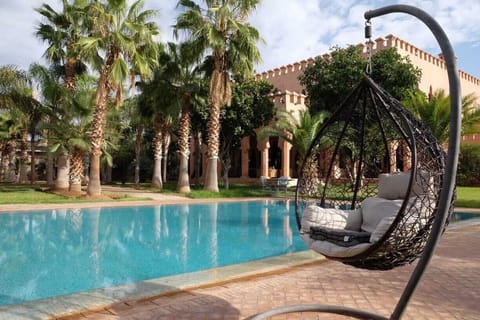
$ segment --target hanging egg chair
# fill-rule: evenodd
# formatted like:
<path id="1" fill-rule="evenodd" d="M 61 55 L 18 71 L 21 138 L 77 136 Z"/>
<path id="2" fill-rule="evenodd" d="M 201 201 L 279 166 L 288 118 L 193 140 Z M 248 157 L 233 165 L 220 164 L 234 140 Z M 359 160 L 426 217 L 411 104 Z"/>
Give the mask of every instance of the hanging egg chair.
<path id="1" fill-rule="evenodd" d="M 318 312 L 338 314 L 360 319 L 397 320 L 401 318 L 433 255 L 436 246 L 452 212 L 456 172 L 458 161 L 461 122 L 460 85 L 453 49 L 448 38 L 438 23 L 424 11 L 409 5 L 393 5 L 366 12 L 366 36 L 370 39 L 370 19 L 390 13 L 407 13 L 419 19 L 431 30 L 441 47 L 448 73 L 451 112 L 450 116 L 448 148 L 446 152 L 426 127 L 395 99 L 366 76 L 325 123 L 309 149 L 303 163 L 297 184 L 295 204 L 297 223 L 302 237 L 312 249 L 328 257 L 356 267 L 379 270 L 386 270 L 412 262 L 418 257 L 418 261 L 395 308 L 389 317 L 347 307 L 318 304 L 285 306 L 272 309 L 248 318 L 252 320 L 265 319 L 276 315 L 297 312 Z"/>
<path id="2" fill-rule="evenodd" d="M 356 267 L 385 270 L 411 262 L 422 253 L 437 211 L 445 169 L 445 152 L 437 140 L 423 123 L 419 121 L 398 101 L 376 84 L 369 77 L 365 77 L 334 113 L 324 123 L 309 149 L 299 175 L 296 199 L 296 216 L 302 237 L 312 249 L 328 257 Z"/>

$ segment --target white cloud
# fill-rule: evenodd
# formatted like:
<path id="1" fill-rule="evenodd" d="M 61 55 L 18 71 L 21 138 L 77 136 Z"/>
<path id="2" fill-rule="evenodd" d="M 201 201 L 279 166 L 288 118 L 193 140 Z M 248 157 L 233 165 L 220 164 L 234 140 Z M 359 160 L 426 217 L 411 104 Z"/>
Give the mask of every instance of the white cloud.
<path id="1" fill-rule="evenodd" d="M 342 46 L 363 42 L 364 11 L 395 3 L 393 0 L 344 0 L 340 1 L 320 0 L 263 0 L 250 19 L 252 25 L 258 28 L 266 43 L 260 47 L 264 62 L 256 67 L 261 71 L 319 55 L 325 53 L 333 44 Z M 41 6 L 44 1 L 56 7 L 62 6 L 60 0 L 21 0 L 9 1 L 0 1 L 0 65 L 16 64 L 26 69 L 31 62 L 40 60 L 45 48 L 33 35 L 35 26 L 40 21 L 40 17 L 32 8 Z M 480 76 L 477 60 L 480 52 L 480 25 L 477 20 L 480 15 L 480 0 L 405 0 L 401 3 L 413 5 L 425 10 L 441 24 L 454 46 L 469 49 L 468 54 L 460 59 L 460 64 L 465 63 L 475 70 L 464 70 Z M 439 52 L 438 46 L 432 34 L 419 20 L 409 15 L 397 13 L 378 17 L 372 20 L 374 38 L 393 34 L 417 46 L 434 54 Z M 163 41 L 173 41 L 173 36 L 171 28 L 178 13 L 177 0 L 145 0 L 146 8 L 160 10 L 160 15 L 157 20 L 161 29 Z"/>

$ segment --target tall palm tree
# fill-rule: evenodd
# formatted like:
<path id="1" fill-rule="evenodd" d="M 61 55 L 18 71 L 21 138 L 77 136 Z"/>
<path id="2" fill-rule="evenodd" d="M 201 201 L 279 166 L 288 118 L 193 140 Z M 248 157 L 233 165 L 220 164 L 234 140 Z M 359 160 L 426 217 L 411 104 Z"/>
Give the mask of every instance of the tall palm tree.
<path id="1" fill-rule="evenodd" d="M 81 38 L 78 42 L 82 54 L 90 59 L 99 72 L 99 76 L 95 98 L 95 109 L 92 122 L 90 160 L 90 177 L 87 192 L 89 196 L 97 196 L 101 194 L 100 176 L 100 160 L 105 129 L 108 100 L 113 88 L 119 97 L 122 91 L 122 82 L 130 76 L 129 68 L 136 70 L 144 77 L 150 77 L 152 73 L 152 67 L 157 64 L 157 54 L 158 48 L 153 39 L 159 32 L 157 25 L 149 20 L 156 15 L 156 11 L 148 10 L 142 11 L 145 1 L 137 0 L 130 5 L 128 0 L 110 0 L 96 1 L 90 0 L 84 15 L 86 32 L 89 36 Z"/>
<path id="2" fill-rule="evenodd" d="M 212 63 L 212 69 L 209 98 L 210 112 L 208 127 L 207 171 L 204 188 L 211 191 L 218 192 L 218 176 L 217 171 L 219 148 L 220 120 L 220 108 L 231 103 L 231 86 L 230 73 L 245 75 L 253 72 L 253 64 L 260 61 L 260 54 L 255 42 L 260 40 L 259 32 L 246 21 L 249 13 L 256 8 L 260 0 L 205 0 L 205 8 L 189 0 L 180 0 L 179 4 L 184 10 L 177 18 L 174 33 L 178 37 L 179 31 L 186 31 L 188 39 L 193 45 L 193 50 L 199 56 L 210 55 Z"/>
<path id="3" fill-rule="evenodd" d="M 50 5 L 44 4 L 40 7 L 35 9 L 44 19 L 37 27 L 35 34 L 37 37 L 47 43 L 48 47 L 44 54 L 48 61 L 52 63 L 52 67 L 63 81 L 63 84 L 69 93 L 73 94 L 77 86 L 76 76 L 85 72 L 86 66 L 80 58 L 77 43 L 81 36 L 83 19 L 86 2 L 79 0 L 67 1 L 69 0 L 62 0 L 62 12 L 55 11 Z M 55 185 L 56 188 L 64 189 L 68 187 L 68 178 L 70 169 L 68 159 L 69 155 L 66 150 L 60 149 L 58 163 L 65 164 L 58 169 L 57 179 Z M 49 181 L 52 175 L 51 170 L 52 159 L 52 154 L 49 153 L 47 172 Z M 54 117 L 49 120 L 53 121 Z"/>
<path id="4" fill-rule="evenodd" d="M 152 143 L 153 157 L 153 171 L 151 184 L 153 188 L 162 189 L 163 187 L 162 163 L 164 144 L 164 135 L 169 133 L 164 131 L 169 127 L 168 123 L 173 121 L 171 121 L 176 113 L 176 101 L 170 83 L 166 80 L 168 76 L 166 73 L 166 66 L 170 61 L 170 55 L 162 49 L 159 58 L 159 67 L 155 69 L 154 78 L 150 81 L 145 81 L 140 83 L 140 87 L 142 92 L 139 98 L 138 105 L 138 111 L 141 117 L 147 119 L 151 119 L 153 128 L 153 139 Z"/>
<path id="5" fill-rule="evenodd" d="M 438 89 L 429 97 L 420 91 L 412 91 L 408 93 L 406 98 L 402 102 L 416 117 L 425 123 L 435 137 L 442 143 L 447 143 L 449 133 L 450 109 L 450 99 L 443 89 Z M 461 129 L 463 134 L 480 132 L 480 109 L 475 108 L 475 96 L 472 94 L 462 97 L 462 127 Z"/>
<path id="6" fill-rule="evenodd" d="M 85 64 L 80 60 L 76 44 L 80 38 L 81 32 L 81 25 L 85 1 L 74 0 L 71 4 L 68 0 L 62 0 L 63 7 L 61 12 L 57 12 L 49 4 L 44 4 L 40 7 L 35 9 L 45 20 L 38 25 L 35 35 L 44 42 L 48 43 L 48 47 L 44 55 L 49 61 L 62 70 L 63 78 L 65 87 L 71 91 L 75 89 L 76 85 L 75 76 L 85 70 Z"/>
<path id="7" fill-rule="evenodd" d="M 204 100 L 202 95 L 206 93 L 204 89 L 204 81 L 199 77 L 202 73 L 200 69 L 196 63 L 197 59 L 191 49 L 191 43 L 182 43 L 180 46 L 173 43 L 167 43 L 167 52 L 168 58 L 164 63 L 163 80 L 166 86 L 170 88 L 174 94 L 172 101 L 176 103 L 175 110 L 180 110 L 180 116 L 178 130 L 178 143 L 179 171 L 177 185 L 177 192 L 186 193 L 190 193 L 190 182 L 188 170 L 188 163 L 190 152 L 191 120 L 191 114 L 195 105 L 203 103 Z"/>

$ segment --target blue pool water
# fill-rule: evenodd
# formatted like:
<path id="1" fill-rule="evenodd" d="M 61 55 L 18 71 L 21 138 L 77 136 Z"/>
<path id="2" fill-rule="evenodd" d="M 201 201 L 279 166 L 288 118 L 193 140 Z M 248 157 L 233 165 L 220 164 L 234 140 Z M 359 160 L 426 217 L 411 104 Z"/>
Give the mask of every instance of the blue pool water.
<path id="1" fill-rule="evenodd" d="M 169 205 L 113 208 L 77 209 L 61 209 L 23 213 L 0 214 L 0 306 L 123 284 L 239 263 L 305 250 L 306 246 L 297 234 L 294 215 L 294 204 L 287 201 L 268 200 L 252 202 Z"/>
<path id="2" fill-rule="evenodd" d="M 480 219 L 480 215 L 479 213 L 465 212 L 453 212 L 449 220 L 449 223 L 452 224 L 462 221 L 472 219 Z"/>

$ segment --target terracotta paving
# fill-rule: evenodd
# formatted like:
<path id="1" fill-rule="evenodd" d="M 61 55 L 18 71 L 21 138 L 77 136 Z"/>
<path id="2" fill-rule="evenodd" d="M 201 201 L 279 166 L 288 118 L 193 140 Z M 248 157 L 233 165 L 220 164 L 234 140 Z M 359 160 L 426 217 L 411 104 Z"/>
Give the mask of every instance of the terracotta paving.
<path id="1" fill-rule="evenodd" d="M 242 319 L 273 307 L 295 304 L 308 304 L 317 303 L 346 306 L 360 309 L 388 317 L 391 313 L 415 265 L 398 268 L 390 271 L 368 271 L 357 269 L 335 262 L 327 261 L 291 268 L 285 271 L 259 277 L 252 277 L 238 281 L 227 282 L 220 285 L 201 288 L 158 297 L 143 301 L 130 301 L 118 304 L 96 312 L 88 312 L 67 317 L 61 319 L 97 319 L 102 320 L 125 319 L 166 319 L 179 320 L 223 319 L 227 320 Z M 444 235 L 433 259 L 402 319 L 451 319 L 480 320 L 480 224 L 450 230 Z M 300 313 L 278 316 L 271 319 L 346 319 L 342 317 L 326 314 Z"/>

